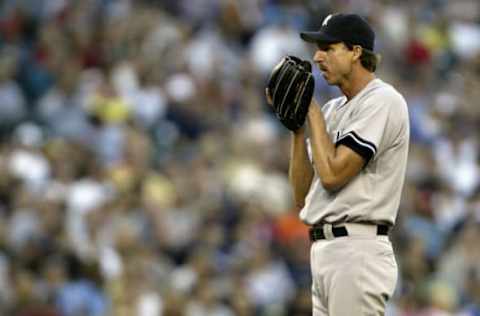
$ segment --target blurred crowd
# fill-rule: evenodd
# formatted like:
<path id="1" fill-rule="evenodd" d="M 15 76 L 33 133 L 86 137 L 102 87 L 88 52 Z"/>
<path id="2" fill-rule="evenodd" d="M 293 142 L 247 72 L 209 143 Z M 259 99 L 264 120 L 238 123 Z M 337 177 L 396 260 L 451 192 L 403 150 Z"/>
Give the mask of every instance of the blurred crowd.
<path id="1" fill-rule="evenodd" d="M 396 294 L 389 303 L 387 316 L 480 316 L 480 159 L 479 152 L 480 96 L 480 2 L 473 0 L 411 0 L 407 1 L 355 0 L 4 0 L 0 2 L 0 315 L 37 316 L 248 316 L 311 316 L 308 228 L 298 220 L 287 179 L 290 134 L 280 126 L 264 101 L 264 86 L 270 70 L 286 53 L 312 60 L 313 48 L 299 39 L 299 30 L 316 30 L 325 16 L 333 12 L 355 12 L 367 17 L 377 33 L 376 50 L 383 56 L 377 75 L 396 86 L 407 98 L 411 119 L 411 144 L 407 178 L 396 227 L 392 234 L 400 272 Z M 316 98 L 322 102 L 340 94 L 337 88 L 327 86 L 316 70 Z"/>

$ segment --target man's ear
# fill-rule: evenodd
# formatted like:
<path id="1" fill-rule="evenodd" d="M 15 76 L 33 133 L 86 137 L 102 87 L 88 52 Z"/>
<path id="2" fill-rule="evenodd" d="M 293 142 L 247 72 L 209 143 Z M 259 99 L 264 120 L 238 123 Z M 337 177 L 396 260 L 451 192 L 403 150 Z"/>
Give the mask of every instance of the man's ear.
<path id="1" fill-rule="evenodd" d="M 361 46 L 357 45 L 355 45 L 352 50 L 354 54 L 353 58 L 355 59 L 353 60 L 359 60 L 362 54 L 362 50 L 363 50 Z"/>

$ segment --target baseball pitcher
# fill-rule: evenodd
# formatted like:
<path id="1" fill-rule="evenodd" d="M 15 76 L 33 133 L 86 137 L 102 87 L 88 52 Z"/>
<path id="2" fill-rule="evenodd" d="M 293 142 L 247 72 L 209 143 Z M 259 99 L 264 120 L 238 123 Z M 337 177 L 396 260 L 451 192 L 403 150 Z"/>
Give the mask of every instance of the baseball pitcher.
<path id="1" fill-rule="evenodd" d="M 314 87 L 310 63 L 288 55 L 273 70 L 266 90 L 267 98 L 278 118 L 291 131 L 292 139 L 289 178 L 293 189 L 295 202 L 300 210 L 300 218 L 310 227 L 313 316 L 349 316 L 384 315 L 386 303 L 393 293 L 396 285 L 398 268 L 388 235 L 395 222 L 405 175 L 409 142 L 409 122 L 407 106 L 403 96 L 393 87 L 375 76 L 378 59 L 374 51 L 375 34 L 369 24 L 357 14 L 333 14 L 325 18 L 319 31 L 300 33 L 302 39 L 317 46 L 312 60 L 319 68 L 325 81 L 330 85 L 336 85 L 344 95 L 331 100 L 321 107 L 312 98 Z"/>

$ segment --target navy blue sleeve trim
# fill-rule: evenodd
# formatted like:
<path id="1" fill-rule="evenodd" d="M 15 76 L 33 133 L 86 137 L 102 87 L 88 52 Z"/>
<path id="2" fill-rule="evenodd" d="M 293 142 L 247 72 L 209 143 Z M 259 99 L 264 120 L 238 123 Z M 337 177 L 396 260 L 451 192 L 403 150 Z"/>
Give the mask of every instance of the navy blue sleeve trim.
<path id="1" fill-rule="evenodd" d="M 363 157 L 365 161 L 365 166 L 369 162 L 376 153 L 377 150 L 375 145 L 371 142 L 367 141 L 360 137 L 354 132 L 352 131 L 342 137 L 336 142 L 335 146 L 343 145 L 348 147 L 358 154 Z"/>

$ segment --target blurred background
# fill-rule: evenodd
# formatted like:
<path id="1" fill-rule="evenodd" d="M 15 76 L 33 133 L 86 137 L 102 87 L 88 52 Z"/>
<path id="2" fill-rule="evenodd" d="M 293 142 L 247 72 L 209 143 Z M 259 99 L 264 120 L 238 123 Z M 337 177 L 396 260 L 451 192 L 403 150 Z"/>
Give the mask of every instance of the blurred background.
<path id="1" fill-rule="evenodd" d="M 280 0 L 2 0 L 0 10 L 0 315 L 41 316 L 232 316 L 311 316 L 308 229 L 298 220 L 287 179 L 290 134 L 276 121 L 264 100 L 264 86 L 271 68 L 287 53 L 311 60 L 314 50 L 299 39 L 299 30 L 317 30 L 325 16 L 333 12 L 354 12 L 366 16 L 377 32 L 376 49 L 383 56 L 378 75 L 398 88 L 407 99 L 411 118 L 411 144 L 407 180 L 393 237 L 400 273 L 396 294 L 389 303 L 387 316 L 480 315 L 480 172 L 479 168 L 480 78 L 480 2 L 476 0 L 354 1 Z M 321 103 L 340 94 L 337 88 L 327 86 L 316 71 L 316 97 Z"/>

